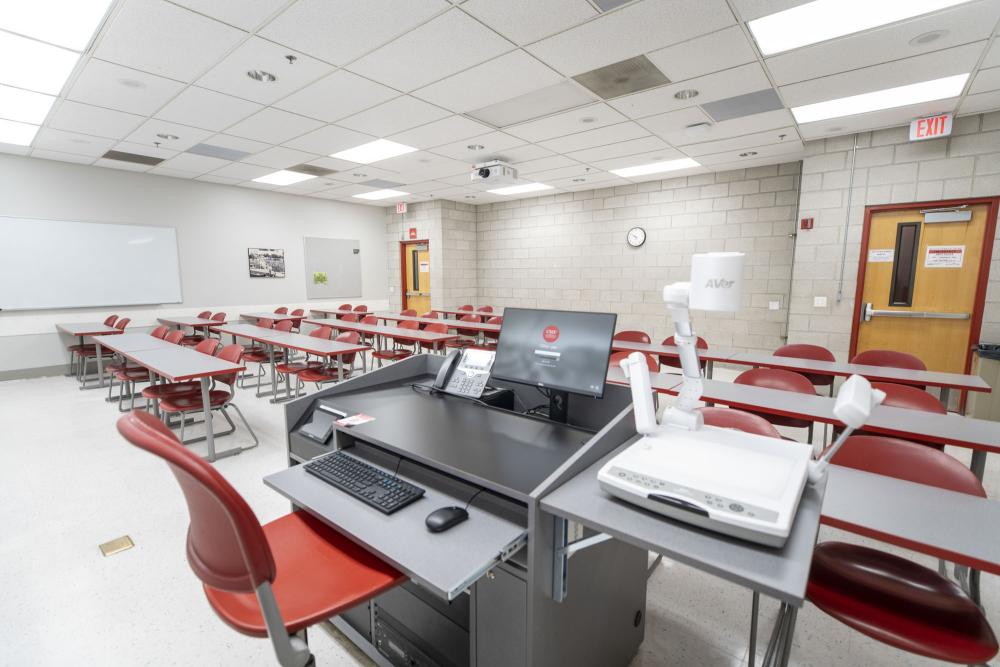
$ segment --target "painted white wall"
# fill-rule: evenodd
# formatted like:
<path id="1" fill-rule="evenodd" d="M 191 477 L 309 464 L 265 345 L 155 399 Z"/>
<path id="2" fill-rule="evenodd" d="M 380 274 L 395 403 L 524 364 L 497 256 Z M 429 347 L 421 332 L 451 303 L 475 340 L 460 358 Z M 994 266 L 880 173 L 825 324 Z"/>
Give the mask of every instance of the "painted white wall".
<path id="1" fill-rule="evenodd" d="M 57 365 L 69 359 L 64 348 L 70 341 L 58 335 L 54 326 L 57 322 L 102 320 L 111 312 L 132 317 L 136 327 L 153 326 L 156 317 L 171 314 L 194 314 L 201 310 L 225 311 L 231 315 L 283 305 L 292 308 L 347 302 L 368 304 L 371 309 L 387 306 L 388 284 L 384 210 L 380 208 L 188 180 L 0 154 L 0 215 L 85 221 L 172 226 L 177 229 L 184 302 L 167 306 L 0 312 L 0 373 Z M 304 236 L 359 239 L 362 257 L 362 294 L 324 303 L 307 303 L 302 240 Z M 286 259 L 286 279 L 251 279 L 248 274 L 247 247 L 284 248 Z M 114 256 L 92 257 L 95 263 L 114 263 Z"/>

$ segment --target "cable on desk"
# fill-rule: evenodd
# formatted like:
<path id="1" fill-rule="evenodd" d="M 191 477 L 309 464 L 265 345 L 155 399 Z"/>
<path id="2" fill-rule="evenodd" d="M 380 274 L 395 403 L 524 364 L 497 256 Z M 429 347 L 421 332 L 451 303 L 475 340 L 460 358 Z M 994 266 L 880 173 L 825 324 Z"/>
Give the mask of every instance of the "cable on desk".
<path id="1" fill-rule="evenodd" d="M 464 509 L 467 510 L 471 504 L 472 501 L 486 489 L 484 488 L 480 488 L 470 497 L 466 504 Z"/>

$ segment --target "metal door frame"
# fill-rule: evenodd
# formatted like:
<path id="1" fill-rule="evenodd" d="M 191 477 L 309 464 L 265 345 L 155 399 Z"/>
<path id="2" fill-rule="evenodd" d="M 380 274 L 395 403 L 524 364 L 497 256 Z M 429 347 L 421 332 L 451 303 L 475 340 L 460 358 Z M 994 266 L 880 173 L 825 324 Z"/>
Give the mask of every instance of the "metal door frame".
<path id="1" fill-rule="evenodd" d="M 406 255 L 408 246 L 425 244 L 429 253 L 430 251 L 430 244 L 428 239 L 408 239 L 404 241 L 400 241 L 400 288 L 401 310 L 407 309 L 407 284 Z"/>
<path id="2" fill-rule="evenodd" d="M 981 255 L 979 259 L 979 272 L 972 316 L 972 320 L 964 365 L 964 372 L 969 374 L 971 367 L 972 349 L 979 341 L 994 240 L 1000 197 L 972 197 L 968 198 L 898 204 L 890 204 L 866 206 L 865 210 L 853 311 L 849 356 L 853 357 L 856 353 L 860 325 L 862 316 L 864 283 L 868 259 L 869 237 L 872 214 L 930 208 L 942 208 L 966 205 L 970 206 L 986 204 L 988 208 Z"/>

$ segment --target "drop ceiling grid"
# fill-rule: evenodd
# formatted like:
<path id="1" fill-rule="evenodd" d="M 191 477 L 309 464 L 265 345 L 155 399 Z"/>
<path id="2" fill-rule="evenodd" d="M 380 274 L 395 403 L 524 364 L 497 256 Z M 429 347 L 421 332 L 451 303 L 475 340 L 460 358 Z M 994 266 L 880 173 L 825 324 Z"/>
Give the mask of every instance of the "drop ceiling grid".
<path id="1" fill-rule="evenodd" d="M 708 136 L 686 136 L 683 128 L 666 123 L 673 113 L 704 118 L 700 103 L 745 92 L 743 87 L 773 87 L 785 103 L 809 98 L 805 92 L 836 82 L 839 94 L 855 94 L 878 73 L 880 85 L 899 85 L 890 70 L 917 72 L 929 53 L 946 64 L 973 72 L 962 96 L 949 103 L 961 113 L 970 88 L 969 113 L 1000 107 L 996 72 L 985 69 L 976 84 L 974 78 L 982 64 L 1000 65 L 1000 46 L 990 50 L 994 34 L 981 26 L 1000 19 L 1000 10 L 989 0 L 978 1 L 764 59 L 746 28 L 745 19 L 786 8 L 803 0 L 684 0 L 667 9 L 660 0 L 638 0 L 604 13 L 585 0 L 514 0 L 500 9 L 486 0 L 451 4 L 441 1 L 381 0 L 363 4 L 345 0 L 255 0 L 247 5 L 248 17 L 233 14 L 234 3 L 203 0 L 124 0 L 117 5 L 89 51 L 81 59 L 39 134 L 32 154 L 40 158 L 113 164 L 100 158 L 105 147 L 138 152 L 155 133 L 186 133 L 174 148 L 184 148 L 200 141 L 245 142 L 254 154 L 242 159 L 253 172 L 230 164 L 196 177 L 225 183 L 256 172 L 255 160 L 267 167 L 281 168 L 305 162 L 380 174 L 390 180 L 404 176 L 414 184 L 441 183 L 441 193 L 463 198 L 475 190 L 464 177 L 466 168 L 449 175 L 443 171 L 507 153 L 517 162 L 553 164 L 546 169 L 526 168 L 558 181 L 567 189 L 580 189 L 564 170 L 593 169 L 593 182 L 617 178 L 603 171 L 611 165 L 661 154 L 711 156 L 712 162 L 726 158 L 730 150 L 767 146 L 761 153 L 794 149 L 804 139 L 831 135 L 833 124 L 812 122 L 805 133 L 794 121 L 755 123 L 775 111 L 716 124 Z M 594 98 L 593 107 L 613 110 L 612 120 L 586 125 L 578 123 L 579 107 L 502 129 L 469 117 L 461 88 L 492 68 L 495 76 L 518 64 L 537 70 L 536 88 L 567 80 L 562 74 L 609 64 L 620 56 L 631 57 L 638 47 L 670 77 L 670 60 L 683 60 L 678 80 L 654 90 L 636 94 L 654 98 L 648 107 L 630 109 L 632 95 L 607 102 Z M 372 80 L 351 69 L 353 64 L 393 44 L 445 19 L 495 36 L 489 58 L 447 63 L 435 56 L 442 69 L 424 74 L 418 82 L 378 80 L 377 68 L 371 68 Z M 272 54 L 295 53 L 315 69 L 266 104 L 213 90 L 231 99 L 228 112 L 218 108 L 198 119 L 198 103 L 185 103 L 196 96 L 208 100 L 206 83 L 221 64 L 251 44 L 264 44 Z M 316 42 L 289 18 L 294 13 L 305 15 L 323 6 L 350 12 L 359 20 L 405 2 L 411 15 L 399 25 L 372 28 L 381 35 L 400 27 L 383 41 L 362 40 L 366 48 L 343 58 L 320 52 Z M 399 140 L 410 138 L 422 149 L 399 167 L 356 166 L 326 157 L 314 135 L 323 131 L 349 133 L 355 138 L 389 134 Z M 143 25 L 164 15 L 194 35 L 216 34 L 223 45 L 211 52 L 211 63 L 202 51 L 177 64 L 165 62 L 163 53 L 142 54 L 141 35 L 109 36 L 120 25 Z M 329 77 L 351 77 L 373 91 L 370 105 L 342 114 L 334 110 L 320 118 L 309 116 L 310 105 L 319 106 L 326 92 L 308 93 Z M 879 35 L 908 35 L 914 30 L 946 25 L 959 35 L 911 52 L 902 46 L 882 49 L 876 62 L 857 56 L 856 44 L 870 43 Z M 163 148 L 146 147 L 145 153 L 168 157 L 157 170 L 143 165 L 121 166 L 182 177 L 212 163 L 195 160 L 196 170 L 179 158 L 180 170 L 169 164 L 175 155 L 165 141 Z M 527 32 L 512 27 L 512 15 L 542 8 L 566 10 L 552 23 Z M 671 93 L 711 76 L 721 76 L 719 91 L 677 104 Z M 263 123 L 260 133 L 245 129 L 258 114 L 297 119 L 298 126 L 279 133 L 273 123 Z M 647 31 L 640 24 L 664 13 L 687 18 L 666 32 Z M 813 53 L 841 54 L 851 52 L 853 59 L 824 57 L 822 69 L 801 66 L 802 56 Z M 692 65 L 689 55 L 709 44 L 719 44 L 718 53 Z M 392 108 L 424 110 L 425 116 L 394 122 Z M 866 114 L 868 123 L 897 122 L 902 112 Z M 143 82 L 145 89 L 123 89 L 115 81 L 125 77 Z M 604 52 L 578 51 L 589 42 L 606 41 Z M 855 119 L 847 119 L 842 130 L 874 129 Z M 496 151 L 462 148 L 500 139 Z M 794 141 L 780 148 L 774 132 L 790 133 Z M 601 138 L 600 129 L 620 127 L 624 132 Z M 735 159 L 712 168 L 737 168 L 743 165 Z M 97 57 L 102 54 L 128 62 L 108 63 Z M 308 188 L 292 188 L 290 192 L 321 194 Z M 651 148 L 649 142 L 661 142 L 663 150 Z M 170 34 L 170 26 L 160 26 L 159 32 Z M 552 78 L 543 72 L 562 71 Z M 976 29 L 967 26 L 971 16 Z"/>

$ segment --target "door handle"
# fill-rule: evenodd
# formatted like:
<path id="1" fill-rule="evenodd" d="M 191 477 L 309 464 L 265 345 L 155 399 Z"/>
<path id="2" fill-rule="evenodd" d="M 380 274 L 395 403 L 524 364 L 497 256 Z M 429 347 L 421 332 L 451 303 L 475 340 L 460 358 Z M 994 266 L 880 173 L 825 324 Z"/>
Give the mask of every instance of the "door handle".
<path id="1" fill-rule="evenodd" d="M 934 319 L 942 319 L 965 320 L 970 318 L 970 313 L 952 313 L 940 312 L 918 311 L 875 310 L 871 308 L 871 304 L 866 304 L 865 309 L 865 321 L 869 321 L 873 317 L 917 318 Z"/>
<path id="2" fill-rule="evenodd" d="M 859 314 L 860 318 L 860 323 L 862 323 L 870 321 L 872 316 L 873 311 L 871 303 L 864 303 Z"/>

